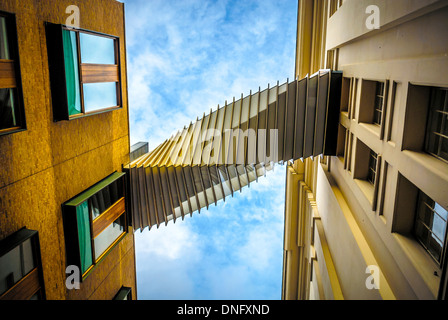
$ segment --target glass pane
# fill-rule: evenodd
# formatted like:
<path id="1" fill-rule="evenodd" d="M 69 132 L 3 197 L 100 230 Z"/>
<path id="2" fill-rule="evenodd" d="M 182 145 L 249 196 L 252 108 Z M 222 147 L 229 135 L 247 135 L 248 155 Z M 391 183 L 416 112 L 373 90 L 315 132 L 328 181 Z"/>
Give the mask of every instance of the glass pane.
<path id="1" fill-rule="evenodd" d="M 374 110 L 374 115 L 373 122 L 374 124 L 381 125 L 382 111 L 377 109 Z"/>
<path id="2" fill-rule="evenodd" d="M 434 110 L 443 110 L 443 105 L 445 100 L 446 90 L 441 89 L 437 88 L 434 88 L 432 91 L 430 107 Z"/>
<path id="3" fill-rule="evenodd" d="M 429 232 L 427 228 L 419 221 L 416 222 L 415 231 L 416 235 L 419 240 L 426 246 Z"/>
<path id="4" fill-rule="evenodd" d="M 433 217 L 433 213 L 427 205 L 423 202 L 422 202 L 418 205 L 420 206 L 419 211 L 418 218 L 425 224 L 429 227 L 431 226 Z"/>
<path id="5" fill-rule="evenodd" d="M 105 83 L 89 83 L 83 84 L 84 102 L 85 112 L 90 112 L 106 108 L 115 107 L 118 105 L 117 98 L 117 84 L 114 82 L 109 82 Z"/>
<path id="6" fill-rule="evenodd" d="M 380 110 L 382 110 L 383 102 L 383 98 L 378 96 L 376 96 L 375 101 L 375 109 Z"/>
<path id="7" fill-rule="evenodd" d="M 448 212 L 442 207 L 437 203 L 434 203 L 434 205 L 433 209 L 435 210 L 436 214 L 434 214 L 434 218 L 432 227 L 434 234 L 438 237 L 439 241 L 444 241 L 447 224 L 447 218 Z"/>
<path id="8" fill-rule="evenodd" d="M 83 274 L 93 263 L 92 256 L 90 224 L 88 206 L 87 200 L 76 208 L 77 213 L 77 217 L 78 237 L 80 250 L 81 266 L 81 270 Z"/>
<path id="9" fill-rule="evenodd" d="M 434 234 L 438 239 L 439 243 L 441 241 L 443 241 L 445 235 L 446 223 L 441 217 L 436 214 L 434 214 L 432 228 Z"/>
<path id="10" fill-rule="evenodd" d="M 447 223 L 446 221 L 448 213 L 447 211 L 421 191 L 419 197 L 417 211 L 417 218 L 415 226 L 415 233 L 417 237 L 422 243 L 427 250 L 433 257 L 435 259 L 440 262 L 442 252 L 443 248 Z"/>
<path id="11" fill-rule="evenodd" d="M 384 88 L 384 83 L 382 82 L 377 82 L 376 87 L 376 95 L 378 95 L 383 96 Z"/>
<path id="12" fill-rule="evenodd" d="M 100 207 L 100 202 L 96 193 L 95 195 L 90 198 L 89 201 L 90 208 L 92 219 L 93 220 L 99 216 L 103 211 L 103 208 Z"/>
<path id="13" fill-rule="evenodd" d="M 72 31 L 64 30 L 62 34 L 63 38 L 64 56 L 67 93 L 68 111 L 69 115 L 75 115 L 81 113 L 80 90 L 78 64 L 78 50 L 77 46 L 76 33 Z"/>
<path id="14" fill-rule="evenodd" d="M 15 127 L 17 126 L 17 124 L 14 107 L 14 89 L 0 89 L 0 130 Z"/>
<path id="15" fill-rule="evenodd" d="M 29 272 L 35 268 L 35 264 L 33 252 L 31 239 L 28 239 L 22 243 L 22 248 L 23 266 L 24 270 L 23 271 L 24 275 L 28 274 Z"/>
<path id="16" fill-rule="evenodd" d="M 16 283 L 23 277 L 21 267 L 20 246 L 18 246 L 13 249 L 4 255 L 0 257 L 0 294 L 2 294 L 12 287 Z"/>
<path id="17" fill-rule="evenodd" d="M 441 206 L 437 203 L 435 203 L 434 208 L 434 210 L 438 213 L 445 222 L 447 221 L 448 211 Z"/>
<path id="18" fill-rule="evenodd" d="M 9 49 L 7 32 L 6 23 L 6 18 L 4 17 L 0 17 L 0 59 L 10 59 Z"/>
<path id="19" fill-rule="evenodd" d="M 80 32 L 79 34 L 80 36 L 81 58 L 82 63 L 105 64 L 115 64 L 115 50 L 114 39 L 104 37 Z"/>
<path id="20" fill-rule="evenodd" d="M 438 239 L 433 236 L 428 239 L 428 250 L 434 258 L 438 261 L 440 261 L 442 249 L 442 243 Z"/>
<path id="21" fill-rule="evenodd" d="M 108 209 L 120 199 L 124 197 L 122 185 L 122 180 L 120 179 L 107 186 L 98 192 L 89 199 L 90 209 L 92 220 L 96 218 Z"/>
<path id="22" fill-rule="evenodd" d="M 370 154 L 369 161 L 369 168 L 373 169 L 374 171 L 376 170 L 377 162 L 377 156 L 376 154 L 371 152 Z"/>
<path id="23" fill-rule="evenodd" d="M 95 253 L 95 259 L 98 259 L 114 242 L 116 240 L 125 232 L 125 215 L 123 214 L 105 229 L 94 239 Z"/>
<path id="24" fill-rule="evenodd" d="M 445 136 L 448 137 L 448 114 L 444 113 L 442 116 L 442 122 L 440 128 L 440 133 Z M 448 106 L 448 103 L 447 104 Z"/>

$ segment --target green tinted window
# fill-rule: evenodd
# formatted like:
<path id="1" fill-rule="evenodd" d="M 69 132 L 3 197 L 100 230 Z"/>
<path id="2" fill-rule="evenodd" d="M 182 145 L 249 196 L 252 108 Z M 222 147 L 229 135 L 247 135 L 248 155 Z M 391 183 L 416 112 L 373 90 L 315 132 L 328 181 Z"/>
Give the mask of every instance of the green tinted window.
<path id="1" fill-rule="evenodd" d="M 91 237 L 90 226 L 89 212 L 88 207 L 88 202 L 86 201 L 76 207 L 77 216 L 78 234 L 82 273 L 83 273 L 93 264 L 92 257 Z"/>
<path id="2" fill-rule="evenodd" d="M 64 52 L 65 72 L 67 92 L 67 100 L 69 112 L 69 115 L 75 115 L 81 113 L 80 90 L 79 74 L 78 65 L 78 52 L 76 34 L 74 31 L 63 30 L 63 42 Z"/>

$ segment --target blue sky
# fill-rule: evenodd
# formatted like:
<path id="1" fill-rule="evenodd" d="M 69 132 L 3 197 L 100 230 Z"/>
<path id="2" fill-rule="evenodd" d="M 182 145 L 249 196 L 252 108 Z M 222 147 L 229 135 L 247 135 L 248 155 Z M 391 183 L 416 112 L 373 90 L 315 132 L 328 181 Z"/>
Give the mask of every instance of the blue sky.
<path id="1" fill-rule="evenodd" d="M 126 20 L 131 144 L 147 140 L 151 149 L 204 113 L 237 97 L 268 86 L 294 78 L 294 64 L 297 9 L 297 1 L 260 0 L 230 1 L 192 0 L 162 1 L 125 0 Z M 139 299 L 234 299 L 281 299 L 284 198 L 285 194 L 285 168 L 277 165 L 274 171 L 231 198 L 180 222 L 136 233 L 137 286 Z"/>

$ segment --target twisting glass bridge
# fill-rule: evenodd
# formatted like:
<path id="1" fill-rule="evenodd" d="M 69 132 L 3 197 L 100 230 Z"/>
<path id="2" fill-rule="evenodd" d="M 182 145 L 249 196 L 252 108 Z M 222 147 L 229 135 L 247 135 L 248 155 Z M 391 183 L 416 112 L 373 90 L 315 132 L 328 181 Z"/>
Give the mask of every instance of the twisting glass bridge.
<path id="1" fill-rule="evenodd" d="M 298 80 L 267 88 L 233 101 L 197 119 L 165 141 L 152 151 L 139 157 L 124 168 L 129 173 L 132 219 L 135 230 L 149 228 L 181 219 L 213 204 L 241 190 L 273 168 L 274 164 L 323 155 L 336 155 L 336 149 L 340 105 L 342 72 L 322 70 L 311 76 Z"/>

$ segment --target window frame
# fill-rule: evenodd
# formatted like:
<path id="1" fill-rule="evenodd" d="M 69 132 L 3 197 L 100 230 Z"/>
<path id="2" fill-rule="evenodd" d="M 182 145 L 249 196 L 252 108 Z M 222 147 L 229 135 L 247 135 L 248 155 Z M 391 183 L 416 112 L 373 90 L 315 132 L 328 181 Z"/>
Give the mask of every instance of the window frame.
<path id="1" fill-rule="evenodd" d="M 433 127 L 433 118 L 435 115 L 435 113 L 442 113 L 441 127 L 442 126 L 440 130 L 443 131 L 443 126 L 448 127 L 448 92 L 448 88 L 436 87 L 430 87 L 430 95 L 428 105 L 428 114 L 425 135 L 424 151 L 438 159 L 448 163 L 448 152 L 447 154 L 447 158 L 445 158 L 440 155 L 441 151 L 441 146 L 442 142 L 440 140 L 437 145 L 437 153 L 434 152 L 434 150 L 430 150 L 429 145 L 431 142 L 431 138 L 432 134 L 439 136 L 443 139 L 448 140 L 448 137 L 442 133 L 437 131 L 432 131 Z M 446 108 L 447 111 L 443 110 L 435 110 L 433 103 L 434 92 L 441 90 L 444 90 L 444 99 L 442 108 Z"/>
<path id="2" fill-rule="evenodd" d="M 12 73 L 9 79 L 10 83 L 0 84 L 0 89 L 12 89 L 14 100 L 13 112 L 17 122 L 16 126 L 2 129 L 0 129 L 0 136 L 27 130 L 26 123 L 23 95 L 20 61 L 20 58 L 18 45 L 17 26 L 15 14 L 3 11 L 0 11 L 0 17 L 5 17 L 6 27 L 6 34 L 8 39 L 8 43 L 10 59 L 0 59 L 0 70 L 5 68 L 10 70 L 6 72 Z"/>
<path id="3" fill-rule="evenodd" d="M 55 122 L 65 120 L 72 120 L 121 109 L 123 108 L 121 63 L 120 37 L 95 31 L 78 28 L 74 28 L 63 25 L 46 22 L 46 29 L 48 60 L 50 73 L 50 83 L 53 106 L 53 119 Z M 64 52 L 63 35 L 64 31 L 74 32 L 76 36 L 77 66 L 77 79 L 80 93 L 80 106 L 81 110 L 79 114 L 70 115 L 68 106 L 67 91 L 67 87 Z M 83 63 L 81 59 L 81 53 L 80 34 L 82 33 L 110 39 L 114 40 L 114 64 Z M 83 88 L 83 84 L 91 84 L 93 83 L 115 83 L 116 89 L 116 105 L 86 112 Z"/>
<path id="4" fill-rule="evenodd" d="M 386 122 L 387 108 L 389 93 L 389 80 L 384 80 L 362 79 L 361 86 L 361 93 L 358 114 L 358 122 L 370 128 L 378 136 L 380 140 L 383 140 Z M 376 121 L 375 116 L 379 110 L 381 114 L 381 118 L 379 123 Z M 378 93 L 378 89 L 381 85 L 382 89 L 380 93 Z M 378 105 L 378 100 L 381 103 Z"/>
<path id="5" fill-rule="evenodd" d="M 71 199 L 62 204 L 63 221 L 66 249 L 67 265 L 74 265 L 78 267 L 82 275 L 81 283 L 95 268 L 115 247 L 128 233 L 128 228 L 130 224 L 128 220 L 129 216 L 126 206 L 126 197 L 125 172 L 115 172 L 87 189 Z M 92 217 L 91 203 L 90 199 L 111 185 L 116 182 L 122 184 L 122 196 L 108 207 L 98 216 Z M 90 256 L 91 260 L 84 270 L 81 254 L 81 244 L 79 239 L 80 233 L 78 226 L 78 213 L 77 208 L 87 202 L 88 212 L 88 222 L 89 230 L 86 236 L 88 240 L 85 245 L 89 246 Z M 118 219 L 122 219 L 124 231 L 108 245 L 106 249 L 96 257 L 95 246 L 95 239 L 108 227 L 115 223 Z"/>
<path id="6" fill-rule="evenodd" d="M 377 179 L 378 171 L 377 173 L 378 167 L 378 154 L 372 150 L 370 148 L 369 160 L 368 171 L 366 179 L 369 182 L 374 186 L 375 186 Z"/>
<path id="7" fill-rule="evenodd" d="M 382 161 L 382 156 L 371 148 L 361 140 L 355 137 L 356 141 L 355 150 L 354 149 L 355 155 L 353 173 L 353 178 L 356 182 L 370 203 L 372 211 L 376 211 L 377 207 L 380 178 Z M 375 164 L 374 163 L 375 170 L 371 165 L 372 154 L 376 155 Z M 370 180 L 370 172 L 374 171 L 374 175 Z"/>
<path id="8" fill-rule="evenodd" d="M 122 286 L 113 299 L 114 300 L 132 300 L 132 289 L 133 288 L 129 287 Z"/>
<path id="9" fill-rule="evenodd" d="M 0 257 L 8 253 L 12 250 L 21 245 L 27 240 L 31 241 L 34 264 L 34 268 L 25 275 L 8 289 L 4 293 L 0 294 L 0 300 L 28 300 L 37 295 L 40 299 L 44 300 L 46 299 L 41 257 L 38 231 L 27 229 L 24 227 L 4 239 L 0 241 Z"/>
<path id="10" fill-rule="evenodd" d="M 415 210 L 415 217 L 412 232 L 416 239 L 422 246 L 425 250 L 438 265 L 441 266 L 445 258 L 445 253 L 447 234 L 447 221 L 432 207 L 424 200 L 425 197 L 436 204 L 438 203 L 436 202 L 422 191 L 418 188 L 418 193 Z M 433 227 L 426 224 L 420 217 L 420 210 L 421 206 L 424 206 L 428 209 L 432 211 L 432 216 L 436 215 L 445 221 L 445 227 L 443 239 L 438 238 L 433 231 Z M 434 234 L 435 236 L 442 244 L 440 252 L 440 258 L 438 259 L 433 255 L 421 235 L 417 234 L 417 224 L 420 223 L 423 227 L 427 229 L 429 233 Z M 428 239 L 430 236 L 428 233 Z"/>
<path id="11" fill-rule="evenodd" d="M 385 89 L 386 84 L 383 82 L 378 81 L 376 82 L 374 107 L 373 114 L 374 112 L 372 123 L 378 126 L 382 126 L 383 122 L 384 113 L 385 95 L 386 90 Z M 377 121 L 376 115 L 379 114 L 379 121 Z"/>

